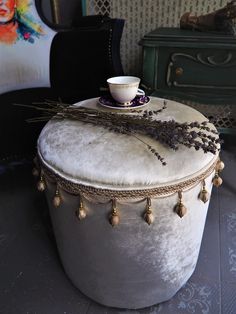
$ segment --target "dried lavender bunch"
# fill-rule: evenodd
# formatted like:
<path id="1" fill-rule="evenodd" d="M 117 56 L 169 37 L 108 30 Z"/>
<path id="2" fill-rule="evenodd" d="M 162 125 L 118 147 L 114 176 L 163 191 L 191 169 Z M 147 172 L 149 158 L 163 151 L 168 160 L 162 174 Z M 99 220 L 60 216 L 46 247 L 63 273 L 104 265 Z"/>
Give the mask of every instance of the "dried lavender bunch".
<path id="1" fill-rule="evenodd" d="M 181 144 L 189 148 L 193 148 L 196 150 L 202 150 L 206 153 L 216 154 L 219 149 L 219 145 L 221 141 L 218 136 L 218 132 L 210 128 L 209 122 L 207 121 L 202 122 L 180 123 L 174 120 L 164 121 L 155 119 L 156 115 L 166 108 L 166 101 L 161 109 L 154 111 L 149 110 L 139 111 L 133 110 L 131 114 L 124 114 L 105 111 L 82 107 L 76 107 L 67 105 L 62 103 L 58 103 L 49 101 L 44 103 L 36 104 L 31 107 L 41 111 L 46 115 L 28 120 L 30 122 L 45 121 L 53 117 L 55 119 L 71 119 L 102 126 L 114 132 L 131 135 L 133 136 L 145 144 L 152 154 L 153 153 L 162 164 L 167 165 L 164 159 L 156 150 L 156 149 L 139 138 L 138 135 L 145 135 L 151 138 L 176 151 Z M 140 114 L 133 114 L 137 112 Z"/>

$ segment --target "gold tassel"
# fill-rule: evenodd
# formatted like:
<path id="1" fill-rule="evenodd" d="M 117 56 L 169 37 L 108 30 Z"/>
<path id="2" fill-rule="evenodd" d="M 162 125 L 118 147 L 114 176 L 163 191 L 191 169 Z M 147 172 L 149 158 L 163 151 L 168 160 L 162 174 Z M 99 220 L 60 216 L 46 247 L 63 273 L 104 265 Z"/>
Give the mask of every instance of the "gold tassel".
<path id="1" fill-rule="evenodd" d="M 39 172 L 37 168 L 35 166 L 32 170 L 32 174 L 34 177 L 38 177 L 39 176 Z"/>
<path id="2" fill-rule="evenodd" d="M 212 181 L 214 186 L 219 187 L 223 182 L 222 178 L 219 176 L 218 171 L 217 172 L 216 170 L 215 175 Z"/>
<path id="3" fill-rule="evenodd" d="M 179 191 L 178 194 L 179 199 L 178 203 L 175 207 L 174 210 L 178 215 L 181 219 L 187 212 L 187 208 L 184 205 L 182 201 L 182 191 Z"/>
<path id="4" fill-rule="evenodd" d="M 61 202 L 61 197 L 57 186 L 55 193 L 55 195 L 53 199 L 53 204 L 55 208 L 56 206 L 56 208 L 60 206 Z"/>
<path id="5" fill-rule="evenodd" d="M 224 162 L 219 159 L 217 162 L 215 170 L 218 172 L 224 171 L 222 170 L 226 167 L 225 166 Z"/>
<path id="6" fill-rule="evenodd" d="M 119 224 L 120 220 L 120 218 L 118 212 L 116 199 L 113 199 L 112 202 L 112 212 L 109 218 L 109 221 L 112 226 L 113 227 Z"/>
<path id="7" fill-rule="evenodd" d="M 79 220 L 81 220 L 85 219 L 87 215 L 83 204 L 82 196 L 80 194 L 80 202 L 79 207 L 76 211 L 76 215 Z"/>
<path id="8" fill-rule="evenodd" d="M 154 216 L 151 209 L 151 200 L 148 196 L 147 201 L 146 210 L 144 214 L 144 220 L 148 223 L 146 224 L 151 225 L 154 221 Z"/>
<path id="9" fill-rule="evenodd" d="M 199 194 L 199 199 L 203 202 L 205 203 L 209 200 L 210 196 L 208 192 L 205 187 L 206 183 L 205 185 L 205 180 L 203 180 L 203 186 L 201 192 Z"/>
<path id="10" fill-rule="evenodd" d="M 37 189 L 41 192 L 43 192 L 46 188 L 46 183 L 42 175 L 41 174 L 40 179 L 37 184 Z"/>

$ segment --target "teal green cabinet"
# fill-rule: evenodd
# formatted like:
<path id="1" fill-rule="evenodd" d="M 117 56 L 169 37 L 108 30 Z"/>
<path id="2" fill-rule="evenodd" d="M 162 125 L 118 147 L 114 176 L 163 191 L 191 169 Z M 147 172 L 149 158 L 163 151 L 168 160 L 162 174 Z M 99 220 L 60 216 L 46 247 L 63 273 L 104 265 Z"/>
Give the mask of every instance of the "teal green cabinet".
<path id="1" fill-rule="evenodd" d="M 177 28 L 160 28 L 145 35 L 140 44 L 143 48 L 143 68 L 142 81 L 143 85 L 150 94 L 162 97 L 167 97 L 183 100 L 190 100 L 210 104 L 223 104 L 236 103 L 236 37 L 229 35 L 222 35 L 215 33 L 205 33 L 193 31 L 181 30 Z"/>

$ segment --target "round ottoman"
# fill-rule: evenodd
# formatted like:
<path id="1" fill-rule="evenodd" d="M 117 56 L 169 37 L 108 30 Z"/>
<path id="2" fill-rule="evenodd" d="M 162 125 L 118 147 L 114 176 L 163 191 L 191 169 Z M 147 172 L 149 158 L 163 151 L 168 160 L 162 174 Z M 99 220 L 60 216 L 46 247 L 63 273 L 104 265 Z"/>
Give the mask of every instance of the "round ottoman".
<path id="1" fill-rule="evenodd" d="M 40 168 L 40 179 L 38 185 L 39 190 L 45 189 L 58 248 L 64 269 L 71 280 L 85 295 L 104 305 L 122 308 L 142 308 L 168 300 L 183 286 L 192 274 L 196 266 L 204 228 L 213 180 L 217 186 L 221 180 L 217 173 L 220 168 L 219 156 L 182 145 L 175 151 L 144 135 L 138 137 L 112 132 L 100 125 L 94 125 L 74 120 L 66 119 L 62 120 L 51 119 L 44 128 L 38 140 L 38 164 Z M 152 97 L 150 103 L 139 111 L 122 110 L 122 114 L 139 114 L 146 110 L 159 112 L 156 116 L 159 120 L 168 121 L 174 119 L 179 122 L 206 121 L 204 116 L 192 108 L 170 100 L 166 101 L 166 108 L 159 111 L 163 106 L 163 99 Z M 111 111 L 98 105 L 98 99 L 88 99 L 76 105 L 104 111 Z M 165 159 L 166 166 L 144 145 L 144 141 Z"/>

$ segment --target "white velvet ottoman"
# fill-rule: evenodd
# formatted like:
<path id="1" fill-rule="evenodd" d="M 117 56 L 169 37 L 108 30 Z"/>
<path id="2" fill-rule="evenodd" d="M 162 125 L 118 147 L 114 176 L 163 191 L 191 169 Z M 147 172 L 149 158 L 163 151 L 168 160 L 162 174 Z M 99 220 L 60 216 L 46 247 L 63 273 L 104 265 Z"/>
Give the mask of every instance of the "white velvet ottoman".
<path id="1" fill-rule="evenodd" d="M 66 272 L 71 280 L 85 295 L 104 305 L 122 308 L 142 308 L 170 299 L 186 282 L 194 271 L 197 261 L 209 203 L 208 198 L 212 188 L 213 177 L 217 186 L 220 182 L 217 170 L 222 167 L 219 162 L 219 156 L 182 146 L 176 152 L 149 138 L 144 139 L 166 159 L 166 167 L 151 153 L 141 141 L 134 137 L 123 134 L 117 134 L 102 127 L 71 120 L 57 120 L 51 119 L 43 129 L 38 140 L 38 163 L 41 172 L 38 186 L 41 191 L 45 188 L 59 253 Z M 206 117 L 190 107 L 168 100 L 166 109 L 159 113 L 158 119 L 165 120 L 174 119 L 179 122 L 205 121 Z M 158 110 L 163 106 L 163 100 L 153 97 L 148 105 L 143 110 Z M 85 107 L 107 110 L 99 106 L 95 98 L 78 103 Z"/>

